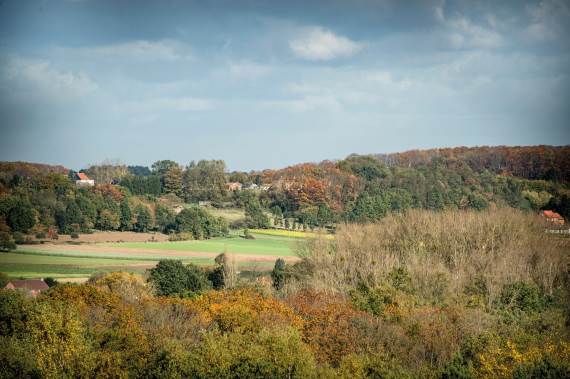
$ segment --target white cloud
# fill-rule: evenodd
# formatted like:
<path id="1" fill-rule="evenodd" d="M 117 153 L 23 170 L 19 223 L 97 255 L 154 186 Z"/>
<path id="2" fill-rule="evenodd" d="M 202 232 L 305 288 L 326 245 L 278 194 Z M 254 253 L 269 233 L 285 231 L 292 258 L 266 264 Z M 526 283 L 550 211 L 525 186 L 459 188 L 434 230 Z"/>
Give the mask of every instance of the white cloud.
<path id="1" fill-rule="evenodd" d="M 285 110 L 290 112 L 297 113 L 319 110 L 334 111 L 339 111 L 342 107 L 335 96 L 329 95 L 308 95 L 300 98 L 281 100 L 271 100 L 258 102 L 263 108 L 270 109 Z"/>
<path id="2" fill-rule="evenodd" d="M 115 111 L 119 112 L 138 113 L 149 113 L 167 111 L 186 112 L 211 110 L 214 107 L 214 102 L 209 99 L 190 97 L 182 97 L 178 98 L 172 97 L 165 97 L 161 98 L 155 98 L 144 100 L 126 102 L 115 107 Z"/>
<path id="3" fill-rule="evenodd" d="M 191 60 L 190 48 L 187 44 L 174 40 L 168 40 L 152 41 L 140 40 L 123 43 L 101 46 L 88 47 L 75 49 L 81 54 L 93 59 L 117 59 L 133 61 L 168 61 Z"/>
<path id="4" fill-rule="evenodd" d="M 49 100 L 75 98 L 84 96 L 96 90 L 98 86 L 87 74 L 81 71 L 74 71 L 58 69 L 52 66 L 50 62 L 42 60 L 34 60 L 17 57 L 7 59 L 9 60 L 3 65 L 2 74 L 3 81 L 7 81 L 11 90 L 19 92 L 23 96 L 41 96 Z"/>
<path id="5" fill-rule="evenodd" d="M 503 37 L 495 30 L 497 23 L 495 16 L 491 14 L 486 15 L 487 22 L 491 29 L 474 23 L 467 18 L 459 15 L 451 18 L 446 17 L 444 8 L 445 2 L 443 1 L 434 7 L 435 18 L 446 30 L 446 41 L 449 46 L 456 49 L 469 48 L 497 48 L 503 45 Z"/>
<path id="6" fill-rule="evenodd" d="M 477 48 L 498 48 L 503 44 L 503 40 L 500 34 L 493 30 L 474 24 L 469 20 L 463 17 L 450 20 L 446 23 L 455 31 L 451 36 L 451 42 L 453 47 L 460 48 L 466 47 Z"/>
<path id="7" fill-rule="evenodd" d="M 360 51 L 364 46 L 345 37 L 336 35 L 331 31 L 318 27 L 305 29 L 301 36 L 289 42 L 289 46 L 295 55 L 303 59 L 318 61 L 323 61 L 352 56 Z"/>
<path id="8" fill-rule="evenodd" d="M 247 61 L 243 61 L 239 62 L 231 62 L 229 65 L 228 70 L 231 76 L 238 79 L 250 79 L 262 77 L 267 75 L 271 73 L 272 69 L 270 66 L 262 65 Z"/>
<path id="9" fill-rule="evenodd" d="M 559 35 L 563 34 L 564 25 L 567 26 L 570 21 L 570 7 L 567 2 L 559 0 L 545 0 L 536 5 L 528 6 L 527 11 L 530 17 L 530 23 L 527 28 L 527 32 L 530 37 L 538 41 L 544 41 L 555 40 Z"/>

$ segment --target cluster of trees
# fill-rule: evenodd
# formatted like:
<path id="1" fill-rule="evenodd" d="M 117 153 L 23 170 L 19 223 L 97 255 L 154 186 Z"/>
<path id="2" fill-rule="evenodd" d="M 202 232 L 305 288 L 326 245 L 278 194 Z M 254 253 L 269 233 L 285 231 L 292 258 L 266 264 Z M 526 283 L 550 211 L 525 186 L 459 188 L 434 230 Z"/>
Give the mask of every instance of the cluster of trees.
<path id="1" fill-rule="evenodd" d="M 189 208 L 176 215 L 171 208 L 152 196 L 134 196 L 127 186 L 108 184 L 98 184 L 93 187 L 78 188 L 67 175 L 51 170 L 44 172 L 35 171 L 32 176 L 19 176 L 18 171 L 13 170 L 0 174 L 0 238 L 2 249 L 12 249 L 15 235 L 18 243 L 24 242 L 21 234 L 31 234 L 39 238 L 57 238 L 58 234 L 88 233 L 95 229 L 143 232 L 152 231 L 185 233 L 187 237 L 199 239 L 223 235 L 228 233 L 227 223 L 222 219 L 213 217 L 204 210 L 197 207 Z M 148 178 L 152 180 L 153 175 L 144 177 L 134 176 L 123 178 L 137 184 L 137 178 Z"/>
<path id="2" fill-rule="evenodd" d="M 492 204 L 534 211 L 550 207 L 567 217 L 567 200 L 570 189 L 567 182 L 548 180 L 532 180 L 497 174 L 489 170 L 473 169 L 466 159 L 436 157 L 419 161 L 413 165 L 386 164 L 387 159 L 370 156 L 352 156 L 336 163 L 304 164 L 277 171 L 266 171 L 262 173 L 262 181 L 271 184 L 271 190 L 260 195 L 260 201 L 273 211 L 277 217 L 293 218 L 298 222 L 311 227 L 328 225 L 344 221 L 364 222 L 381 219 L 390 213 L 396 213 L 415 208 L 435 210 L 452 209 L 485 209 Z"/>
<path id="3" fill-rule="evenodd" d="M 413 150 L 401 153 L 375 155 L 375 158 L 389 166 L 414 167 L 429 164 L 437 160 L 443 160 L 449 162 L 459 162 L 467 165 L 474 171 L 480 173 L 487 171 L 497 174 L 514 176 L 525 179 L 542 180 L 570 181 L 570 146 L 547 146 L 542 145 L 538 146 L 509 147 L 505 146 L 489 147 L 465 147 L 419 150 Z"/>
<path id="4" fill-rule="evenodd" d="M 237 273 L 230 256 L 220 254 L 214 267 L 205 268 L 165 259 L 144 276 L 126 273 L 95 274 L 85 285 L 59 284 L 32 300 L 14 291 L 0 289 L 0 378 L 27 377 L 185 377 L 200 378 L 277 377 L 300 378 L 567 378 L 570 374 L 570 303 L 567 240 L 544 234 L 536 216 L 505 208 L 495 212 L 466 211 L 458 219 L 457 212 L 412 211 L 404 218 L 390 214 L 379 223 L 339 227 L 336 239 L 311 239 L 303 247 L 303 261 L 290 265 L 278 259 L 269 278 Z"/>
<path id="5" fill-rule="evenodd" d="M 145 231 L 149 230 L 187 232 L 197 238 L 206 238 L 226 233 L 226 223 L 195 210 L 188 211 L 198 220 L 191 226 L 156 199 L 166 195 L 187 203 L 209 202 L 216 206 L 236 206 L 244 209 L 246 218 L 232 227 L 267 228 L 272 224 L 278 227 L 297 228 L 333 227 L 341 222 L 365 222 L 379 220 L 392 213 L 398 213 L 411 209 L 473 209 L 482 210 L 492 206 L 506 206 L 526 210 L 554 209 L 565 217 L 570 217 L 568 165 L 568 147 L 460 148 L 417 151 L 377 156 L 352 156 L 337 162 L 324 161 L 318 164 L 302 164 L 279 170 L 266 170 L 258 172 L 226 172 L 225 162 L 217 160 L 204 160 L 183 166 L 171 160 L 156 161 L 151 167 L 124 165 L 108 162 L 84 170 L 98 182 L 94 189 L 76 189 L 63 167 L 22 163 L 1 163 L 0 168 L 0 219 L 13 232 L 49 233 L 50 228 L 55 228 L 61 233 L 88 231 L 92 229 Z M 266 190 L 227 191 L 226 182 L 263 185 Z"/>

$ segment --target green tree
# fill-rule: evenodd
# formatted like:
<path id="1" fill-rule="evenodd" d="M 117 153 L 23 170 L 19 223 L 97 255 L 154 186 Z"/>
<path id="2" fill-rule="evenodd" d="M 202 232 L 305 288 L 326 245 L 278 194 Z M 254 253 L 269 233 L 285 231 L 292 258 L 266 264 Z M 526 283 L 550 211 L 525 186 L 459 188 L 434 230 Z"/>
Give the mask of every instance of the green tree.
<path id="1" fill-rule="evenodd" d="M 130 206 L 127 197 L 124 197 L 120 205 L 120 229 L 123 231 L 131 230 L 132 226 L 132 214 Z"/>
<path id="2" fill-rule="evenodd" d="M 445 204 L 442 192 L 438 189 L 436 187 L 432 187 L 430 191 L 427 194 L 427 208 L 433 210 L 440 210 L 444 209 L 445 205 Z"/>
<path id="3" fill-rule="evenodd" d="M 107 209 L 103 209 L 100 213 L 97 222 L 99 229 L 104 230 L 116 230 L 120 227 L 120 223 L 119 216 L 115 213 Z"/>
<path id="4" fill-rule="evenodd" d="M 146 232 L 151 226 L 152 222 L 152 218 L 148 207 L 140 203 L 135 209 L 135 218 L 134 229 L 138 232 Z"/>
<path id="5" fill-rule="evenodd" d="M 281 258 L 276 260 L 276 261 L 273 269 L 271 273 L 272 283 L 273 287 L 277 290 L 281 290 L 285 285 L 288 278 L 289 274 L 286 269 L 286 265 L 285 261 Z"/>
<path id="6" fill-rule="evenodd" d="M 202 201 L 206 200 L 215 201 L 220 201 L 227 196 L 225 169 L 226 169 L 225 162 L 221 160 L 202 160 L 197 163 L 191 162 L 187 167 L 184 176 L 184 198 L 189 202 Z"/>
<path id="7" fill-rule="evenodd" d="M 178 167 L 179 165 L 175 161 L 169 160 L 161 160 L 154 162 L 151 167 L 153 173 L 160 175 L 164 175 L 168 170 L 174 167 Z"/>
<path id="8" fill-rule="evenodd" d="M 163 180 L 163 189 L 165 193 L 171 193 L 181 197 L 182 193 L 182 186 L 183 172 L 179 166 L 175 166 L 170 168 L 164 173 Z"/>
<path id="9" fill-rule="evenodd" d="M 210 238 L 225 235 L 228 233 L 228 225 L 223 218 L 217 218 L 212 216 L 207 212 L 201 208 L 197 207 L 191 207 L 181 211 L 176 217 L 176 223 L 178 232 L 190 232 L 195 239 Z"/>
<path id="10" fill-rule="evenodd" d="M 29 203 L 22 201 L 18 201 L 15 205 L 9 212 L 7 222 L 10 227 L 12 231 L 26 232 L 30 229 L 35 225 L 35 214 L 33 209 Z"/>
<path id="11" fill-rule="evenodd" d="M 386 216 L 388 208 L 387 202 L 384 196 L 380 194 L 371 196 L 367 193 L 362 193 L 357 199 L 355 206 L 349 216 L 350 220 L 358 222 L 368 222 L 378 220 Z"/>
<path id="12" fill-rule="evenodd" d="M 261 228 L 265 229 L 270 227 L 270 221 L 263 211 L 259 202 L 258 198 L 253 198 L 247 203 L 245 207 L 246 223 L 248 227 L 253 228 Z"/>
<path id="13" fill-rule="evenodd" d="M 192 264 L 184 266 L 181 260 L 160 260 L 155 268 L 149 270 L 149 280 L 156 288 L 157 295 L 162 296 L 170 296 L 174 295 L 181 296 L 189 296 L 200 292 L 210 287 L 211 285 L 202 269 Z"/>
<path id="14" fill-rule="evenodd" d="M 533 209 L 537 211 L 541 209 L 549 203 L 553 196 L 549 193 L 545 191 L 537 191 L 525 190 L 521 192 L 521 195 L 529 201 Z"/>
<path id="15" fill-rule="evenodd" d="M 160 204 L 156 205 L 155 213 L 156 225 L 161 232 L 167 233 L 171 230 L 175 230 L 176 226 L 175 214 L 168 208 Z"/>
<path id="16" fill-rule="evenodd" d="M 0 251 L 9 251 L 13 250 L 17 248 L 16 244 L 10 232 L 10 229 L 1 216 L 0 219 Z M 0 286 L 1 289 L 4 286 Z"/>

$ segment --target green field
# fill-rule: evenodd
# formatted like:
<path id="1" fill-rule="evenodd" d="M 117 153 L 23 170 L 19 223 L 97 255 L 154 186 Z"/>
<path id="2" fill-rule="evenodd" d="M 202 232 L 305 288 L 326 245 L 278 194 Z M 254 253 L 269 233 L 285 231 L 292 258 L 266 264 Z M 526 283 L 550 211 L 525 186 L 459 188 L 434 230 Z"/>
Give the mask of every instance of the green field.
<path id="1" fill-rule="evenodd" d="M 75 278 L 87 277 L 96 272 L 121 270 L 135 272 L 142 272 L 162 258 L 173 258 L 167 254 L 174 252 L 217 253 L 225 252 L 255 256 L 280 256 L 287 257 L 294 256 L 294 249 L 300 238 L 270 235 L 255 234 L 256 239 L 252 240 L 245 239 L 235 236 L 224 238 L 198 241 L 131 243 L 109 243 L 90 245 L 97 247 L 97 251 L 89 251 L 80 245 L 69 250 L 58 250 L 42 248 L 42 246 L 20 246 L 18 250 L 8 253 L 0 253 L 0 271 L 5 273 L 12 277 L 34 278 L 38 277 Z M 214 263 L 212 257 L 202 257 L 176 257 L 187 263 L 192 263 L 202 265 L 210 265 Z M 250 262 L 245 261 L 237 263 L 241 267 L 245 267 L 261 269 L 269 269 L 273 266 L 273 262 Z M 126 254 L 113 251 L 118 248 L 125 249 L 133 249 L 132 253 Z M 164 254 L 159 253 L 164 250 Z"/>
<path id="2" fill-rule="evenodd" d="M 163 242 L 136 242 L 101 244 L 110 248 L 116 247 L 138 249 L 155 249 L 169 251 L 187 251 L 196 252 L 219 253 L 223 252 L 244 254 L 261 255 L 290 256 L 294 256 L 294 247 L 297 240 L 287 237 L 282 237 L 255 235 L 256 239 L 252 240 L 236 237 L 223 238 L 197 241 Z"/>
<path id="3" fill-rule="evenodd" d="M 230 223 L 234 221 L 241 220 L 245 219 L 245 213 L 244 209 L 240 208 L 217 208 L 209 207 L 205 210 L 209 213 L 216 217 L 221 217 L 225 219 Z"/>

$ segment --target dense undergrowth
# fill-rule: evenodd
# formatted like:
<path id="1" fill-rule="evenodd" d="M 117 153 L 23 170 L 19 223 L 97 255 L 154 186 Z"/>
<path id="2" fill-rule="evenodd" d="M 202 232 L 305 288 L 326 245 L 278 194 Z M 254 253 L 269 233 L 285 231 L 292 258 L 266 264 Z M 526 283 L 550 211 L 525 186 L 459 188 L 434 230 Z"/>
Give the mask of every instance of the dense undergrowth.
<path id="1" fill-rule="evenodd" d="M 413 212 L 387 218 L 376 224 L 340 227 L 335 239 L 313 239 L 301 247 L 302 262 L 281 268 L 279 291 L 262 281 L 236 282 L 231 289 L 212 290 L 183 297 L 156 296 L 152 286 L 139 276 L 120 272 L 93 278 L 85 285 L 57 285 L 33 301 L 11 291 L 0 291 L 0 377 L 26 377 L 287 378 L 543 378 L 565 378 L 570 374 L 570 314 L 568 294 L 568 240 L 545 234 L 537 217 L 516 211 L 499 209 L 485 212 Z"/>

